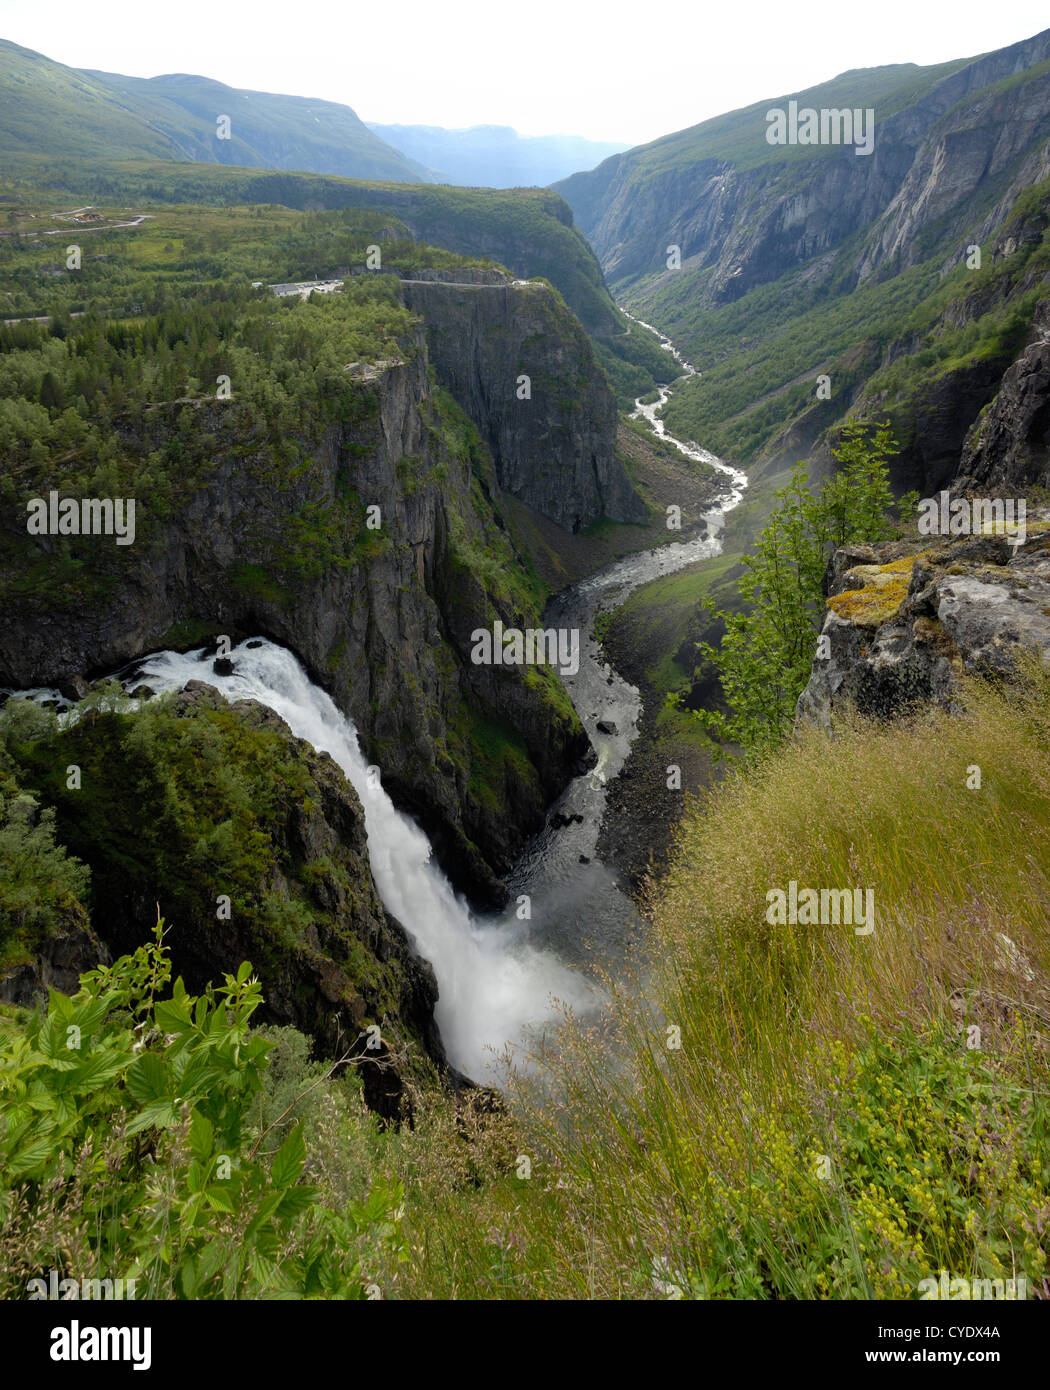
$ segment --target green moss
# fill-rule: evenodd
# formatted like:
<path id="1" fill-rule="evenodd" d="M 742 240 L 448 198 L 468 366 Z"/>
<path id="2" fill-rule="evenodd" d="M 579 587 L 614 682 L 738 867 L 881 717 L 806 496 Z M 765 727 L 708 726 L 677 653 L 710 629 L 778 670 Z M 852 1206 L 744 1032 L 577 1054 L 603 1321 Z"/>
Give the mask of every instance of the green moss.
<path id="1" fill-rule="evenodd" d="M 242 562 L 232 567 L 231 580 L 241 591 L 254 597 L 259 597 L 275 603 L 283 603 L 289 601 L 292 596 L 285 588 L 276 581 L 266 568 L 259 564 Z"/>
<path id="2" fill-rule="evenodd" d="M 536 787 L 538 779 L 520 735 L 508 725 L 495 719 L 477 714 L 468 714 L 459 726 L 463 731 L 467 748 L 469 771 L 467 788 L 469 795 L 491 812 L 502 815 L 506 809 L 508 783 Z"/>
<path id="3" fill-rule="evenodd" d="M 201 619 L 191 617 L 173 624 L 158 641 L 157 646 L 165 649 L 170 648 L 183 651 L 198 647 L 226 630 L 213 619 Z"/>

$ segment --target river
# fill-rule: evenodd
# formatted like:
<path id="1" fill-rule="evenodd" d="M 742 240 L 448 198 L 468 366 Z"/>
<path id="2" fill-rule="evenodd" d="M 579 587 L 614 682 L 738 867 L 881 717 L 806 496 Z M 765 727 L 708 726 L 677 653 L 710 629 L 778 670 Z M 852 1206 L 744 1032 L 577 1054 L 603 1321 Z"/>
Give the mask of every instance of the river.
<path id="1" fill-rule="evenodd" d="M 574 675 L 559 673 L 599 758 L 593 770 L 573 780 L 550 810 L 544 829 L 527 845 L 508 883 L 516 893 L 530 894 L 534 939 L 553 949 L 561 959 L 578 966 L 598 965 L 612 972 L 638 933 L 640 922 L 632 899 L 620 889 L 615 874 L 596 858 L 596 847 L 609 784 L 624 766 L 636 735 L 641 706 L 640 692 L 603 661 L 594 633 L 597 615 L 619 606 L 636 587 L 721 552 L 725 514 L 740 502 L 748 478 L 695 444 L 672 437 L 656 414 L 673 393 L 674 383 L 660 388 L 658 400 L 646 406 L 636 399 L 633 415 L 647 420 L 656 435 L 674 444 L 687 457 L 715 468 L 726 474 L 726 494 L 704 514 L 698 537 L 623 557 L 553 596 L 544 612 L 544 626 L 580 630 L 580 670 Z M 641 320 L 633 320 L 656 334 L 682 370 L 678 380 L 697 373 L 666 337 Z"/>

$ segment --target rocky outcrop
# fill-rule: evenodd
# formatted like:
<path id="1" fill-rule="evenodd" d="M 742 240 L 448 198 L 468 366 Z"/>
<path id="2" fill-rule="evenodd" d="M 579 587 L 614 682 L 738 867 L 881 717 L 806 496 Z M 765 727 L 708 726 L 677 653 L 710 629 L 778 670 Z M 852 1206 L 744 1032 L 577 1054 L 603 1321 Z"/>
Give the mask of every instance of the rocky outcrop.
<path id="1" fill-rule="evenodd" d="M 491 271 L 473 283 L 450 283 L 451 272 L 431 272 L 426 278 L 402 280 L 402 295 L 407 306 L 424 318 L 430 359 L 440 382 L 477 426 L 490 449 L 501 489 L 574 534 L 601 517 L 623 522 L 645 522 L 647 512 L 614 452 L 617 423 L 616 402 L 583 331 L 547 284 L 493 280 Z"/>
<path id="2" fill-rule="evenodd" d="M 997 395 L 969 430 L 962 452 L 957 487 L 961 490 L 974 490 L 987 495 L 1023 494 L 1029 485 L 1050 486 L 1050 299 L 1043 299 L 1036 308 L 1031 339 L 1020 358 L 1004 373 Z"/>
<path id="3" fill-rule="evenodd" d="M 82 919 L 47 937 L 34 952 L 31 959 L 0 972 L 0 1002 L 34 1008 L 51 988 L 69 995 L 76 994 L 80 975 L 112 960 L 108 947 L 98 938 L 84 914 Z"/>
<path id="4" fill-rule="evenodd" d="M 799 698 L 795 721 L 830 728 L 834 714 L 850 705 L 866 716 L 888 718 L 932 703 L 951 708 L 961 674 L 1009 675 L 1022 648 L 1037 651 L 1050 661 L 1050 521 L 1029 518 L 1025 543 L 1014 546 L 1003 536 L 989 534 L 954 538 L 919 549 L 914 543 L 894 542 L 844 547 L 833 556 L 827 576 L 827 612 L 810 680 Z"/>
<path id="5" fill-rule="evenodd" d="M 565 701 L 551 703 L 551 681 L 521 667 L 479 667 L 470 662 L 470 632 L 499 618 L 508 626 L 528 626 L 538 618 L 524 585 L 514 588 L 518 563 L 498 509 L 499 483 L 484 448 L 464 445 L 460 424 L 447 420 L 433 399 L 421 329 L 402 359 L 357 372 L 352 416 L 290 441 L 298 461 L 290 467 L 251 410 L 210 400 L 153 408 L 124 427 L 127 452 L 144 459 L 182 439 L 199 475 L 171 514 L 151 520 L 152 496 L 138 498 L 139 536 L 134 545 L 110 551 L 107 585 L 85 598 L 56 581 L 40 593 L 22 593 L 7 604 L 0 634 L 0 686 L 66 685 L 115 669 L 146 652 L 170 645 L 195 646 L 210 632 L 239 637 L 261 634 L 291 647 L 355 725 L 392 798 L 422 821 L 454 883 L 487 903 L 504 900 L 500 876 L 509 870 L 525 837 L 541 825 L 546 806 L 589 750 L 585 734 Z M 27 572 L 62 552 L 62 538 L 29 538 L 19 517 L 3 516 L 18 572 Z M 507 740 L 514 755 L 494 762 L 489 752 L 494 738 Z M 380 507 L 381 530 L 365 529 L 367 506 Z M 473 731 L 484 726 L 486 747 L 479 750 Z M 98 539 L 81 541 L 81 555 Z"/>

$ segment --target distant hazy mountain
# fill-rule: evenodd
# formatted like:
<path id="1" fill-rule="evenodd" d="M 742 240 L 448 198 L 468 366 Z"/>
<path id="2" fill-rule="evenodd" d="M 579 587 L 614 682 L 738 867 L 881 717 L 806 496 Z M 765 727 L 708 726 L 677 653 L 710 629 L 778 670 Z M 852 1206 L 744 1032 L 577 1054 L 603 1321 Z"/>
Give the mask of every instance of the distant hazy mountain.
<path id="1" fill-rule="evenodd" d="M 415 125 L 387 125 L 365 122 L 370 131 L 411 160 L 428 169 L 441 181 L 461 185 L 498 187 L 543 186 L 581 170 L 589 170 L 608 157 L 629 148 L 621 143 L 597 142 L 570 135 L 524 137 L 508 126 L 482 125 L 457 130 Z"/>
<path id="2" fill-rule="evenodd" d="M 295 169 L 359 178 L 419 182 L 423 173 L 366 127 L 350 107 L 326 101 L 234 89 L 205 77 L 176 74 L 147 79 L 69 68 L 31 50 L 0 39 L 0 152 L 90 158 L 167 158 L 273 169 Z M 230 139 L 218 138 L 217 117 L 229 116 Z"/>

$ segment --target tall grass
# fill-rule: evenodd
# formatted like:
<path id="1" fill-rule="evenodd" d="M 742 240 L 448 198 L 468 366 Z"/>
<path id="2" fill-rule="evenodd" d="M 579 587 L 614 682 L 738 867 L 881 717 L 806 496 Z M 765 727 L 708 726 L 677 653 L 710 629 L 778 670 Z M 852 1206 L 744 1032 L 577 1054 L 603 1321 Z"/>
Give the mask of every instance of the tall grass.
<path id="1" fill-rule="evenodd" d="M 920 1281 L 946 1269 L 953 1278 L 1026 1279 L 1029 1296 L 1050 1296 L 1046 1275 L 1050 1225 L 1048 906 L 1050 902 L 1050 681 L 1034 670 L 1011 691 L 968 687 L 961 715 L 932 714 L 905 726 L 845 725 L 833 737 L 805 733 L 688 809 L 669 873 L 651 892 L 649 962 L 618 988 L 610 1015 L 596 1027 L 569 1026 L 557 1049 L 513 1089 L 507 1118 L 490 1117 L 468 1134 L 446 1120 L 443 1144 L 423 1132 L 391 1142 L 382 1155 L 407 1181 L 408 1262 L 390 1275 L 392 1297 L 918 1297 Z M 859 937 L 850 926 L 770 926 L 765 917 L 769 889 L 801 886 L 874 889 L 877 930 Z M 478 1160 L 473 1176 L 453 1178 L 448 1152 Z M 531 1177 L 516 1176 L 521 1153 L 531 1158 Z"/>

